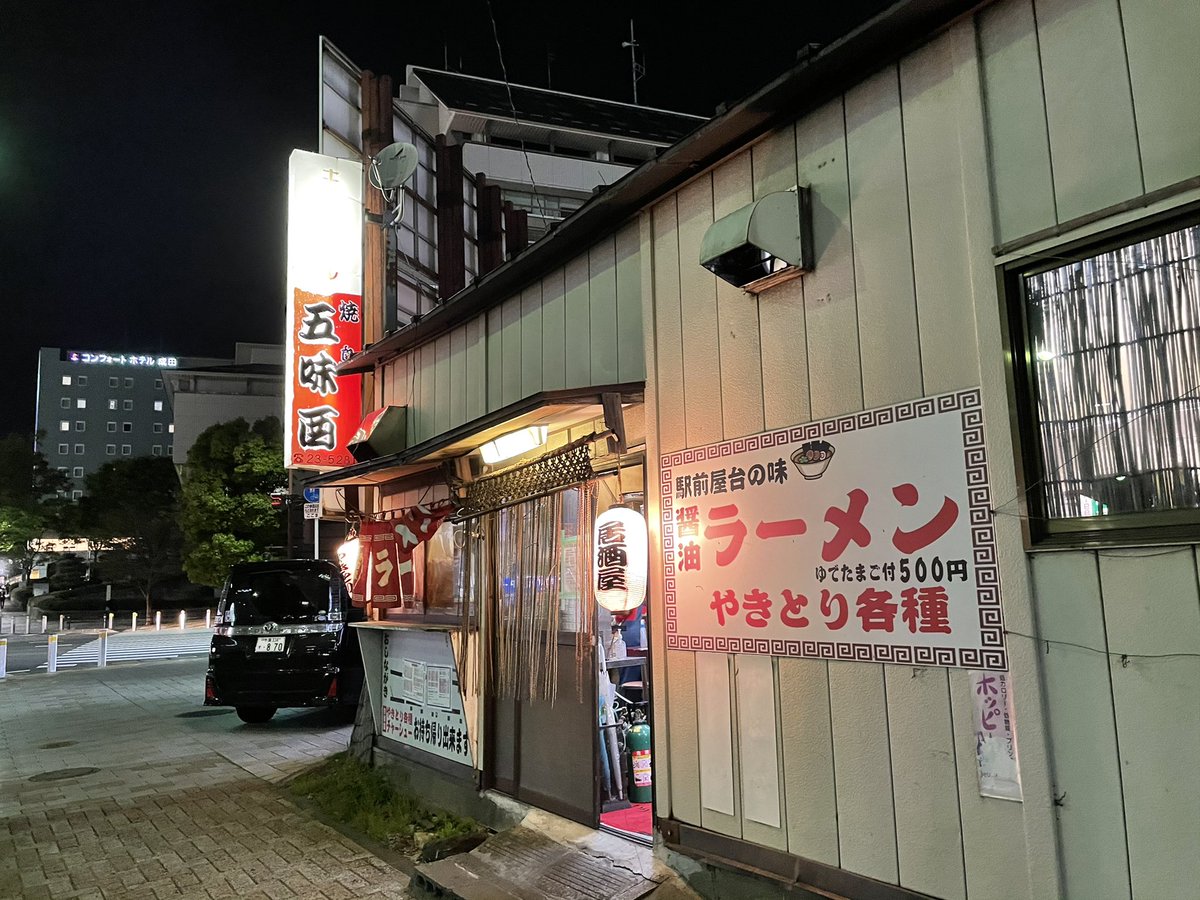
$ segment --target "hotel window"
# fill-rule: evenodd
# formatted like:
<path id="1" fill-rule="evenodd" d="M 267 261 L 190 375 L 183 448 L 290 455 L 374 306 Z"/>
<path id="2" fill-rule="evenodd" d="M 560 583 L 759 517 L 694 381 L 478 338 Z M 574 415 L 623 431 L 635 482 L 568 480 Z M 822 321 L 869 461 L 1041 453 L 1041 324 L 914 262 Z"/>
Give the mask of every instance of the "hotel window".
<path id="1" fill-rule="evenodd" d="M 113 399 L 109 399 L 107 402 L 108 406 L 107 405 L 108 410 L 113 411 L 117 410 L 117 400 Z"/>
<path id="2" fill-rule="evenodd" d="M 121 444 L 121 456 L 127 456 L 131 455 L 131 445 L 127 444 Z"/>
<path id="3" fill-rule="evenodd" d="M 1013 348 L 1030 540 L 1051 545 L 1157 542 L 1180 533 L 1193 536 L 1200 521 L 1200 331 L 1200 224 L 1193 215 L 1190 221 L 1176 221 L 1136 233 L 1055 251 L 1053 256 L 1011 266 L 1005 271 Z M 1019 502 L 999 498 L 998 513 L 1021 514 Z"/>
<path id="4" fill-rule="evenodd" d="M 168 433 L 174 434 L 175 428 L 174 423 L 170 423 L 169 425 L 168 423 Z"/>
<path id="5" fill-rule="evenodd" d="M 75 455 L 83 455 L 85 452 L 85 445 L 80 443 L 74 445 L 74 451 Z"/>
<path id="6" fill-rule="evenodd" d="M 152 450 L 152 456 L 161 456 L 162 450 L 162 445 L 153 445 Z"/>
<path id="7" fill-rule="evenodd" d="M 130 399 L 125 399 L 122 404 L 124 410 L 127 411 L 132 410 L 133 406 L 133 401 Z"/>
<path id="8" fill-rule="evenodd" d="M 86 399 L 82 398 L 76 398 L 76 409 L 84 409 L 87 407 L 87 403 Z"/>
<path id="9" fill-rule="evenodd" d="M 76 378 L 77 385 L 82 387 L 87 386 L 88 382 L 88 377 L 85 375 L 81 375 Z"/>
<path id="10" fill-rule="evenodd" d="M 162 379 L 155 379 L 155 389 L 163 389 L 163 383 Z"/>
<path id="11" fill-rule="evenodd" d="M 128 422 L 124 422 L 122 425 L 122 431 L 125 433 L 130 433 L 132 430 L 132 423 Z"/>
<path id="12" fill-rule="evenodd" d="M 70 471 L 69 467 L 62 466 L 57 467 L 58 472 L 63 473 L 61 474 L 67 475 Z"/>
<path id="13" fill-rule="evenodd" d="M 72 383 L 72 377 L 68 375 L 63 375 L 61 381 L 62 386 L 70 386 Z"/>
<path id="14" fill-rule="evenodd" d="M 64 397 L 60 399 L 60 408 L 69 409 L 71 404 L 70 402 L 70 398 Z"/>
<path id="15" fill-rule="evenodd" d="M 116 453 L 116 444 L 107 444 L 105 452 L 109 456 L 114 456 Z"/>
<path id="16" fill-rule="evenodd" d="M 173 445 L 169 444 L 166 449 L 167 449 L 167 454 L 170 455 L 173 453 Z"/>
<path id="17" fill-rule="evenodd" d="M 79 478 L 83 477 L 84 471 L 83 466 L 75 466 L 72 470 L 72 478 Z"/>
<path id="18" fill-rule="evenodd" d="M 157 434 L 158 433 L 162 433 L 163 429 L 162 423 L 153 423 L 153 432 Z"/>
<path id="19" fill-rule="evenodd" d="M 117 429 L 116 426 L 117 422 L 113 422 L 109 421 L 111 422 L 107 422 L 106 428 L 107 432 L 111 433 L 115 433 Z"/>
<path id="20" fill-rule="evenodd" d="M 86 423 L 82 420 L 76 420 L 75 425 L 75 432 L 84 432 L 86 428 Z"/>
<path id="21" fill-rule="evenodd" d="M 70 445 L 65 443 L 59 443 L 58 446 L 58 455 L 66 455 L 69 453 Z"/>
<path id="22" fill-rule="evenodd" d="M 154 400 L 154 411 L 159 412 L 163 410 L 163 400 Z"/>
<path id="23" fill-rule="evenodd" d="M 71 491 L 72 500 L 77 500 L 81 499 L 82 495 L 82 490 L 76 489 Z"/>
<path id="24" fill-rule="evenodd" d="M 125 388 L 132 388 L 134 383 L 132 378 L 126 377 L 123 382 Z"/>
<path id="25" fill-rule="evenodd" d="M 69 421 L 64 420 L 60 420 L 60 431 L 66 432 L 70 430 L 71 426 Z"/>
<path id="26" fill-rule="evenodd" d="M 115 388 L 119 386 L 119 378 L 115 377 L 109 377 L 108 384 L 110 388 Z"/>

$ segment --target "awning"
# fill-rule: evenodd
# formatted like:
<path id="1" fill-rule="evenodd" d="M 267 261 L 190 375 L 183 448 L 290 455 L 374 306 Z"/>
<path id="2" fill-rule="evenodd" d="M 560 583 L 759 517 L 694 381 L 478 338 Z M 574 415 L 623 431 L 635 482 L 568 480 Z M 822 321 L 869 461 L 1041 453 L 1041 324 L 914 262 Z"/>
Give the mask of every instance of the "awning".
<path id="1" fill-rule="evenodd" d="M 606 394 L 619 396 L 623 405 L 644 402 L 644 382 L 636 382 L 543 392 L 528 397 L 399 452 L 331 471 L 316 474 L 304 480 L 305 487 L 374 486 L 403 481 L 414 487 L 440 480 L 441 463 L 473 452 L 482 444 L 509 432 L 529 426 L 546 425 L 554 432 L 604 416 L 603 398 Z"/>

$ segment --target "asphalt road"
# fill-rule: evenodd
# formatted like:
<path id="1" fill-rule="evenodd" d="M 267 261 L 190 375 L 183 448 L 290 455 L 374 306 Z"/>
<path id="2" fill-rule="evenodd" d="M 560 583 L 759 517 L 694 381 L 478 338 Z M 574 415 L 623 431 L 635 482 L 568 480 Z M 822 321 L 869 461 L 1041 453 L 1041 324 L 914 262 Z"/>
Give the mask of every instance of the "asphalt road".
<path id="1" fill-rule="evenodd" d="M 8 641 L 7 656 L 7 673 L 12 674 L 20 674 L 37 671 L 37 667 L 47 662 L 47 644 L 49 635 L 35 634 L 30 635 L 6 634 L 0 636 Z M 96 634 L 64 632 L 58 636 L 58 653 L 60 658 L 71 649 L 95 640 Z"/>

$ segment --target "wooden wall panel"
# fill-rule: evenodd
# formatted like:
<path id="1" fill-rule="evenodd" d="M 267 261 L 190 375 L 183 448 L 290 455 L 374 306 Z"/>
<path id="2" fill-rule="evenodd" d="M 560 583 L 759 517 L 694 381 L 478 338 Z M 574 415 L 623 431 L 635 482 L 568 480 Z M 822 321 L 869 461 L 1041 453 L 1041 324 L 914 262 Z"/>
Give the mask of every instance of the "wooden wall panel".
<path id="1" fill-rule="evenodd" d="M 783 769 L 783 786 L 787 816 L 788 851 L 794 854 L 831 865 L 839 865 L 837 805 L 834 774 L 831 704 L 828 682 L 828 664 L 818 660 L 780 658 L 778 662 Z"/>
<path id="2" fill-rule="evenodd" d="M 641 381 L 648 378 L 643 342 L 643 305 L 641 272 L 644 265 L 641 251 L 638 225 L 628 225 L 617 233 L 615 241 L 616 281 L 616 327 L 617 381 L 621 383 Z"/>
<path id="3" fill-rule="evenodd" d="M 1120 8 L 1146 192 L 1152 191 L 1196 176 L 1200 167 L 1200 104 L 1197 100 L 1197 49 L 1200 45 L 1200 4 L 1192 0 L 1121 0 Z"/>
<path id="4" fill-rule="evenodd" d="M 558 390 L 566 387 L 566 370 L 565 357 L 566 347 L 565 324 L 565 269 L 558 269 L 542 279 L 543 306 L 542 311 L 542 366 L 542 390 Z"/>
<path id="5" fill-rule="evenodd" d="M 1200 832 L 1200 768 L 1195 763 L 1200 745 L 1200 701 L 1196 698 L 1200 677 L 1200 610 L 1195 548 L 1180 548 L 1174 551 L 1101 552 L 1099 566 L 1109 653 L 1114 655 L 1109 656 L 1124 792 L 1132 890 L 1134 897 L 1193 897 L 1200 882 L 1200 853 L 1196 853 L 1196 837 Z M 1133 654 L 1192 654 L 1178 657 L 1138 657 Z"/>
<path id="6" fill-rule="evenodd" d="M 522 297 L 518 295 L 505 301 L 500 307 L 501 317 L 501 332 L 500 341 L 502 362 L 501 367 L 501 406 L 506 406 L 519 400 L 522 395 Z"/>
<path id="7" fill-rule="evenodd" d="M 704 698 L 704 703 L 697 703 L 697 714 L 700 772 L 699 782 L 703 821 L 706 827 L 740 836 L 735 785 L 735 765 L 733 733 L 733 701 L 729 669 L 731 656 L 715 653 L 695 653 L 695 696 Z"/>
<path id="8" fill-rule="evenodd" d="M 693 447 L 720 440 L 722 436 L 722 405 L 719 379 L 713 377 L 714 363 L 720 356 L 718 332 L 715 278 L 695 261 L 704 232 L 713 220 L 712 177 L 702 177 L 690 183 L 678 193 L 678 215 L 679 269 L 684 379 L 682 400 L 685 410 L 686 446 Z"/>
<path id="9" fill-rule="evenodd" d="M 590 376 L 593 384 L 611 384 L 617 382 L 618 367 L 617 296 L 615 247 L 615 238 L 610 236 L 594 245 L 589 252 Z"/>
<path id="10" fill-rule="evenodd" d="M 987 130 L 990 144 L 991 189 L 997 242 L 1009 241 L 1054 225 L 1057 219 L 1045 109 L 1040 73 L 1039 45 L 1031 0 L 1011 0 L 990 5 L 979 13 L 977 20 L 986 109 Z"/>
<path id="11" fill-rule="evenodd" d="M 427 343 L 417 351 L 419 363 L 418 382 L 418 441 L 430 440 L 436 433 L 436 422 L 437 418 L 436 405 L 437 400 L 436 369 L 437 352 L 435 343 Z"/>
<path id="12" fill-rule="evenodd" d="M 465 421 L 471 421 L 485 414 L 487 407 L 487 387 L 486 318 L 481 316 L 467 322 L 464 328 L 466 340 L 466 377 L 465 400 Z"/>
<path id="13" fill-rule="evenodd" d="M 449 424 L 452 429 L 466 422 L 467 364 L 467 326 L 459 326 L 450 333 L 450 385 Z"/>
<path id="14" fill-rule="evenodd" d="M 451 336 L 445 333 L 434 341 L 434 354 L 435 358 L 434 371 L 434 415 L 433 422 L 435 433 L 439 434 L 449 430 L 451 418 L 450 410 L 451 400 Z"/>
<path id="15" fill-rule="evenodd" d="M 542 321 L 542 284 L 538 282 L 525 288 L 521 295 L 521 345 L 522 349 L 521 372 L 521 395 L 525 398 L 542 390 L 543 364 L 542 350 L 543 346 Z"/>
<path id="16" fill-rule="evenodd" d="M 1144 193 L 1118 0 L 1038 0 L 1035 8 L 1057 210 L 1061 223 Z"/>
<path id="17" fill-rule="evenodd" d="M 589 267 L 587 254 L 568 262 L 565 274 L 565 387 L 583 386 L 590 383 L 590 328 Z"/>
<path id="18" fill-rule="evenodd" d="M 741 799 L 743 839 L 782 850 L 787 850 L 784 803 L 780 771 L 778 705 L 774 659 L 764 655 L 736 654 L 734 658 L 737 725 L 736 730 L 739 765 L 739 795 Z"/>
<path id="19" fill-rule="evenodd" d="M 503 407 L 502 394 L 503 357 L 501 344 L 502 310 L 500 306 L 488 310 L 486 314 L 487 411 L 493 411 Z"/>
<path id="20" fill-rule="evenodd" d="M 868 408 L 920 396 L 922 383 L 911 248 L 907 194 L 905 188 L 904 152 L 897 69 L 889 66 L 846 94 L 846 135 L 855 282 L 864 403 Z"/>
<path id="21" fill-rule="evenodd" d="M 1105 656 L 1081 647 L 1105 648 L 1107 644 L 1100 589 L 1098 561 L 1094 553 L 1077 552 L 1035 555 L 1031 563 L 1041 636 L 1082 646 L 1076 647 L 1057 644 L 1044 648 L 1042 659 L 1047 701 L 1052 711 L 1048 726 L 1055 778 L 1053 791 L 1064 799 L 1057 813 L 1066 889 L 1070 896 L 1127 898 L 1131 895 L 1119 759 L 1109 669 Z"/>
<path id="22" fill-rule="evenodd" d="M 796 125 L 798 178 L 812 187 L 813 233 L 816 258 L 815 270 L 803 279 L 811 417 L 819 419 L 862 408 L 862 384 L 850 225 L 850 206 L 845 141 L 845 119 L 841 98 L 821 108 Z"/>

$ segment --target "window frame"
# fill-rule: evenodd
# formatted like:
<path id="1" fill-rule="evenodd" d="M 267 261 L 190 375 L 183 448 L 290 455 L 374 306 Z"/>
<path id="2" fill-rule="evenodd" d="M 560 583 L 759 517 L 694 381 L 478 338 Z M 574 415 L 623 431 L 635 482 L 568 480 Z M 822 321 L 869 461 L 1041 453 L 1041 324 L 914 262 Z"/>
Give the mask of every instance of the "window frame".
<path id="1" fill-rule="evenodd" d="M 1026 255 L 997 267 L 998 290 L 1001 303 L 1002 346 L 1010 358 L 1006 370 L 1017 489 L 1015 508 L 1009 511 L 1021 516 L 1026 549 L 1045 550 L 1196 543 L 1200 520 L 1200 508 L 1120 513 L 1105 516 L 1048 518 L 1045 513 L 1047 507 L 1042 487 L 1044 454 L 1038 418 L 1035 376 L 1024 278 L 1175 231 L 1200 224 L 1200 201 Z"/>

